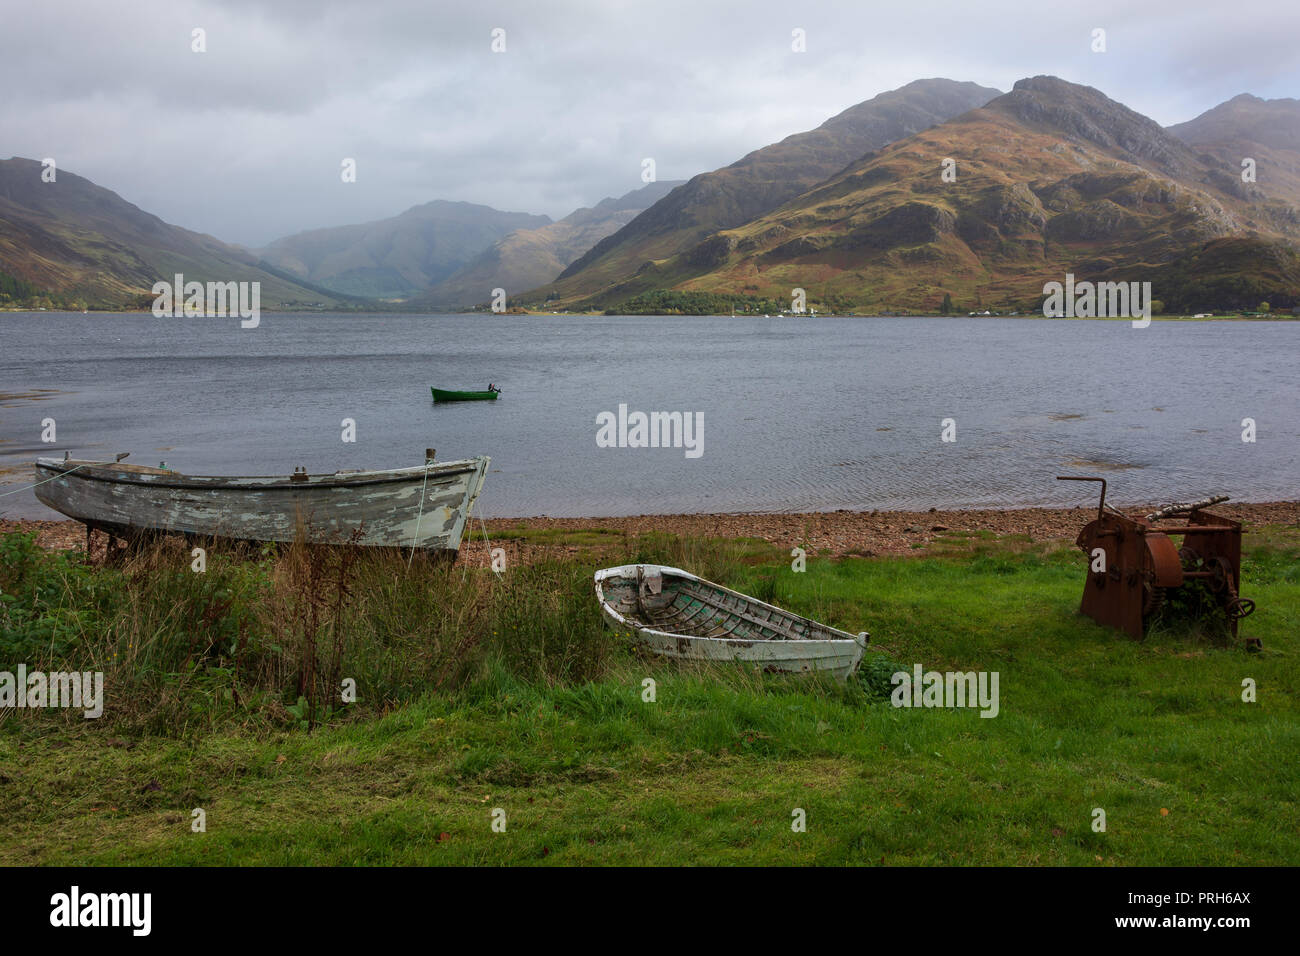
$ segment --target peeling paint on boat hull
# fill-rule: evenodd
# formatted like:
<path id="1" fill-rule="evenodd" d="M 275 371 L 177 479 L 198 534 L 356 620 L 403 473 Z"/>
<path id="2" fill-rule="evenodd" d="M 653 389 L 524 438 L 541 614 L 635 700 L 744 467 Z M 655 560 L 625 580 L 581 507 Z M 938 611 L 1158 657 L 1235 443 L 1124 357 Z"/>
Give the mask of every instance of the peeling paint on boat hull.
<path id="1" fill-rule="evenodd" d="M 430 464 L 426 467 L 304 476 L 298 480 L 287 476 L 244 477 L 196 476 L 132 465 L 43 458 L 36 461 L 36 497 L 45 505 L 93 528 L 124 537 L 150 533 L 182 533 L 193 537 L 290 543 L 300 536 L 311 543 L 354 543 L 362 546 L 415 548 L 454 552 L 459 549 L 469 512 L 482 487 L 490 459 L 481 457 L 460 461 Z"/>
<path id="2" fill-rule="evenodd" d="M 763 670 L 777 672 L 826 672 L 843 681 L 858 667 L 868 638 L 865 631 L 857 637 L 712 583 L 679 569 L 655 565 L 628 565 L 596 571 L 595 588 L 601 611 L 609 623 L 655 654 L 687 660 L 749 662 Z"/>

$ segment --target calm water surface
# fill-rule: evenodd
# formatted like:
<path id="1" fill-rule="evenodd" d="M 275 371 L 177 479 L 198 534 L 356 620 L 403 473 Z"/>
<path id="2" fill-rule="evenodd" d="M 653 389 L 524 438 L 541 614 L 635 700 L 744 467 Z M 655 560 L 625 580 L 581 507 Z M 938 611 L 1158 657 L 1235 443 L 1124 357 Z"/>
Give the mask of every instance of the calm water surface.
<path id="1" fill-rule="evenodd" d="M 30 460 L 40 454 L 103 458 L 129 450 L 133 461 L 195 473 L 248 474 L 417 465 L 427 445 L 443 460 L 487 453 L 494 462 L 480 505 L 488 517 L 548 514 L 578 516 L 652 513 L 1018 506 L 1091 502 L 1093 490 L 1052 480 L 1057 473 L 1106 474 L 1117 502 L 1165 501 L 1225 492 L 1240 500 L 1300 499 L 1300 323 L 1170 322 L 1134 330 L 1128 322 L 1021 319 L 769 319 L 614 317 L 263 315 L 259 328 L 243 331 L 235 319 L 157 319 L 147 315 L 73 315 L 0 313 L 0 493 L 31 482 Z M 703 412 L 703 456 L 689 460 L 680 449 L 598 448 L 595 417 L 622 404 L 631 410 Z M 433 406 L 428 387 L 483 388 L 490 380 L 505 390 L 498 402 Z M 0 498 L 0 511 L 12 517 L 51 517 L 28 490 Z M 43 418 L 57 420 L 57 443 L 40 443 Z M 356 444 L 340 441 L 343 418 L 357 421 Z M 1242 419 L 1257 421 L 1258 442 L 1242 443 Z M 956 443 L 940 441 L 945 418 L 956 421 Z"/>

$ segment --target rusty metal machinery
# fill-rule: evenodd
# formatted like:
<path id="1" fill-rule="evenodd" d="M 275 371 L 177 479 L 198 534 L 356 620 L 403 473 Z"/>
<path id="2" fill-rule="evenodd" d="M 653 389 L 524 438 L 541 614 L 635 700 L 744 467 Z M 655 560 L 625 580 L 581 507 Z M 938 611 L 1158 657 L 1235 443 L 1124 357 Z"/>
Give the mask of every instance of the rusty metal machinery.
<path id="1" fill-rule="evenodd" d="M 1090 560 L 1080 610 L 1100 623 L 1122 630 L 1139 641 L 1145 636 L 1147 625 L 1176 590 L 1203 584 L 1212 601 L 1204 602 L 1221 613 L 1229 635 L 1235 640 L 1239 621 L 1254 611 L 1254 603 L 1239 596 L 1241 556 L 1241 524 L 1203 509 L 1229 499 L 1221 495 L 1190 504 L 1172 505 L 1142 517 L 1130 517 L 1105 504 L 1106 480 L 1100 477 L 1058 476 L 1058 480 L 1089 481 L 1101 483 L 1097 517 L 1083 528 L 1075 542 Z M 1247 646 L 1259 647 L 1259 639 L 1246 639 Z M 1170 518 L 1183 520 L 1181 524 L 1160 524 Z M 1171 539 L 1182 537 L 1181 548 Z"/>

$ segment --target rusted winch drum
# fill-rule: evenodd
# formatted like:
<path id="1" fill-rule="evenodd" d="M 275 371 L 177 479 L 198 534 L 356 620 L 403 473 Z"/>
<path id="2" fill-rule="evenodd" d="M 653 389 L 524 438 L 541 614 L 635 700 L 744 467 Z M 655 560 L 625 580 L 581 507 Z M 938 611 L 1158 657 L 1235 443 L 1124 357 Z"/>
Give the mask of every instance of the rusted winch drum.
<path id="1" fill-rule="evenodd" d="M 1105 625 L 1121 629 L 1136 639 L 1143 639 L 1148 622 L 1162 607 L 1170 591 L 1194 581 L 1203 581 L 1213 595 L 1233 639 L 1237 636 L 1237 622 L 1254 611 L 1254 602 L 1238 597 L 1241 551 L 1241 524 L 1203 509 L 1206 504 L 1226 500 L 1224 495 L 1195 504 L 1170 506 L 1145 517 L 1129 517 L 1105 505 L 1106 481 L 1100 477 L 1061 476 L 1059 480 L 1091 480 L 1102 484 L 1097 518 L 1085 525 L 1075 542 L 1090 560 L 1081 607 L 1082 612 Z M 1185 517 L 1185 524 L 1160 526 L 1159 520 L 1176 515 Z M 1183 547 L 1176 546 L 1170 535 L 1183 537 Z M 1257 639 L 1246 643 L 1258 647 Z"/>

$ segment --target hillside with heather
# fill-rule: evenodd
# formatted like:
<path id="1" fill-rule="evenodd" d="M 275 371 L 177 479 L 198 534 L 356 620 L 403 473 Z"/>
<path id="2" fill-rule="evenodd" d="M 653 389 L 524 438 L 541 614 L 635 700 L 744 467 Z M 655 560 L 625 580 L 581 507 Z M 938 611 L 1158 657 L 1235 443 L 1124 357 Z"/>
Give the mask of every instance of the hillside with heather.
<path id="1" fill-rule="evenodd" d="M 767 312 L 789 307 L 797 288 L 818 311 L 1036 311 L 1044 284 L 1069 274 L 1095 281 L 1151 281 L 1158 306 L 1185 312 L 1300 308 L 1300 101 L 1240 95 L 1169 129 L 1091 88 L 1042 75 L 1019 81 L 1010 93 L 939 78 L 917 81 L 852 107 L 822 124 L 687 181 L 654 183 L 559 219 L 462 202 L 432 201 L 388 219 L 298 233 L 254 252 L 164 222 L 93 182 L 64 169 L 48 184 L 34 159 L 0 161 L 0 307 L 135 308 L 148 303 L 153 282 L 181 273 L 199 281 L 260 281 L 264 308 L 449 310 L 478 307 L 504 288 L 512 305 L 641 312 Z"/>
<path id="2" fill-rule="evenodd" d="M 262 306 L 300 308 L 337 307 L 350 304 L 347 298 L 280 272 L 251 253 L 208 236 L 174 226 L 124 200 L 121 196 L 69 171 L 57 169 L 53 183 L 42 180 L 43 166 L 35 160 L 16 157 L 0 162 L 0 305 L 65 308 L 136 308 L 152 300 L 149 290 L 160 278 L 170 281 L 179 272 L 189 281 L 260 281 Z"/>
<path id="3" fill-rule="evenodd" d="M 1013 91 L 965 114 L 873 152 L 778 208 L 736 227 L 716 231 L 683 251 L 644 264 L 618 282 L 574 304 L 608 308 L 658 289 L 789 300 L 795 287 L 824 307 L 938 312 L 947 298 L 957 311 L 990 309 L 1032 311 L 1040 306 L 1043 284 L 1072 273 L 1084 280 L 1153 280 L 1153 296 L 1171 308 L 1254 308 L 1262 299 L 1279 308 L 1300 305 L 1294 247 L 1300 236 L 1300 212 L 1273 192 L 1238 187 L 1216 159 L 1096 90 L 1047 76 L 1018 81 Z M 565 296 L 562 281 L 538 293 Z"/>
<path id="4" fill-rule="evenodd" d="M 683 252 L 719 230 L 737 227 L 782 205 L 872 151 L 978 107 L 1000 94 L 998 90 L 946 79 L 918 80 L 854 106 L 833 117 L 814 130 L 788 136 L 780 142 L 753 151 L 729 166 L 696 176 L 571 264 L 546 292 L 564 301 L 589 297 L 635 273 L 645 264 Z"/>

